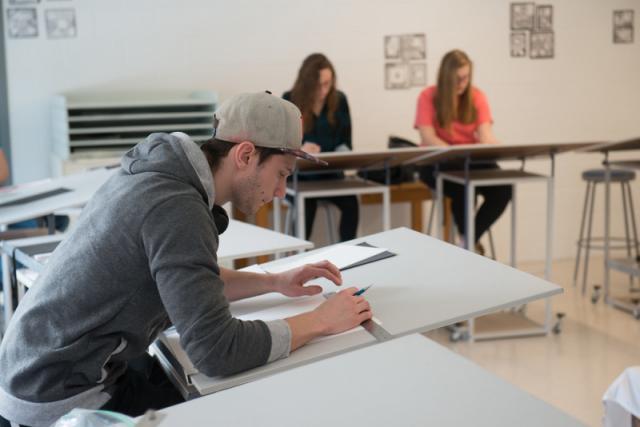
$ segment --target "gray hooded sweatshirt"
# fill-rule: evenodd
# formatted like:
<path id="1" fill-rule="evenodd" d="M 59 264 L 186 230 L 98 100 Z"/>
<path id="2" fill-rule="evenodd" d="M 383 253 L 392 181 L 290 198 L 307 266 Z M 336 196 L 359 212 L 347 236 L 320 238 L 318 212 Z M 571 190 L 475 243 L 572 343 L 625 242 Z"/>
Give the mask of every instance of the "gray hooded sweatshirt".
<path id="1" fill-rule="evenodd" d="M 45 270 L 19 305 L 0 346 L 0 414 L 14 422 L 33 426 L 48 425 L 74 407 L 99 408 L 109 400 L 116 380 L 126 368 L 127 361 L 142 355 L 159 333 L 173 323 L 181 337 L 181 343 L 195 366 L 209 376 L 233 374 L 288 355 L 290 334 L 285 322 L 240 321 L 230 315 L 216 256 L 219 228 L 225 228 L 228 220 L 220 207 L 214 205 L 213 178 L 203 153 L 183 134 L 153 134 L 124 155 L 118 172 L 101 187 L 84 209 L 75 227 L 52 255 Z"/>

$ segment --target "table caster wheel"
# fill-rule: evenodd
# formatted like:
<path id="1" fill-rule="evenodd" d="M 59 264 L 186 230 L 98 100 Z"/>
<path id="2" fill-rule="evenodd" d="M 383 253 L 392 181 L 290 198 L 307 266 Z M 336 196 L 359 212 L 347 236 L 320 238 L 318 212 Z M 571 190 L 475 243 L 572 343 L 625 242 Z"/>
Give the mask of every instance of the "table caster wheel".
<path id="1" fill-rule="evenodd" d="M 552 329 L 552 330 L 554 334 L 558 334 L 561 333 L 561 327 L 562 321 L 565 316 L 565 313 L 558 313 L 556 314 L 557 320 L 555 324 Z"/>

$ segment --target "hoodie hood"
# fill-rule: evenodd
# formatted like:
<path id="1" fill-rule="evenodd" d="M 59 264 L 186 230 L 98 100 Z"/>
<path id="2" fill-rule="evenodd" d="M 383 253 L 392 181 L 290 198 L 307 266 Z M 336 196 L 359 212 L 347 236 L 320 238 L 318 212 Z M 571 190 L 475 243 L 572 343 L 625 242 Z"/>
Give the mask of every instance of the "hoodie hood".
<path id="1" fill-rule="evenodd" d="M 160 133 L 155 133 L 148 136 L 145 140 L 126 152 L 121 161 L 121 167 L 124 172 L 131 175 L 146 173 L 159 173 L 192 185 L 201 193 L 209 208 L 213 209 L 215 202 L 215 190 L 212 173 L 205 156 L 201 151 L 198 145 L 194 142 L 184 133 L 177 132 L 172 134 Z"/>

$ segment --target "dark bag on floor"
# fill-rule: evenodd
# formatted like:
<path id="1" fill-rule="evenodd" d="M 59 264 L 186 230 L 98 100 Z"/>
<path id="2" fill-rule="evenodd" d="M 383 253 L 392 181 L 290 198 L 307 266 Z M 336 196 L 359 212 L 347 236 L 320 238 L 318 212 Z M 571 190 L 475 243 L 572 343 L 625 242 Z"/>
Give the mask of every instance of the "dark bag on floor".
<path id="1" fill-rule="evenodd" d="M 410 165 L 408 166 L 399 166 L 390 168 L 390 184 L 399 184 L 405 182 L 413 182 L 415 167 Z M 371 169 L 358 171 L 357 175 L 362 178 L 381 183 L 386 183 L 386 176 L 384 168 L 382 169 Z M 392 149 L 399 148 L 405 148 L 418 147 L 418 145 L 412 142 L 402 138 L 390 135 L 388 143 L 388 148 Z"/>

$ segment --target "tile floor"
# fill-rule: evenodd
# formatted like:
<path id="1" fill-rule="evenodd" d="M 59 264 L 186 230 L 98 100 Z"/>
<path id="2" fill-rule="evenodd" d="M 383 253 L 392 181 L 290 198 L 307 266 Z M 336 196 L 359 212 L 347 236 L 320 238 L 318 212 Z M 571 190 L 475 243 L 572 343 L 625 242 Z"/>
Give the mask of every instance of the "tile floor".
<path id="1" fill-rule="evenodd" d="M 543 337 L 519 338 L 477 342 L 450 342 L 448 332 L 442 329 L 425 334 L 502 378 L 568 413 L 590 426 L 601 426 L 602 411 L 601 397 L 608 386 L 627 366 L 640 365 L 640 322 L 628 313 L 613 308 L 600 301 L 593 305 L 589 295 L 583 296 L 579 289 L 572 286 L 573 260 L 554 261 L 552 281 L 564 287 L 565 293 L 553 298 L 553 311 L 566 313 L 560 334 Z M 593 257 L 590 275 L 590 283 L 602 283 L 602 260 Z M 629 288 L 627 276 L 613 272 L 612 279 L 614 292 L 626 292 Z M 528 316 L 542 320 L 544 304 L 536 302 L 527 307 Z M 526 265 L 520 265 L 520 269 L 534 273 L 541 271 L 541 263 L 533 263 Z"/>

